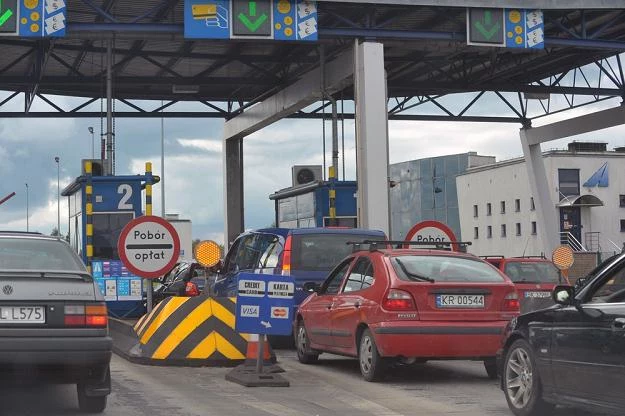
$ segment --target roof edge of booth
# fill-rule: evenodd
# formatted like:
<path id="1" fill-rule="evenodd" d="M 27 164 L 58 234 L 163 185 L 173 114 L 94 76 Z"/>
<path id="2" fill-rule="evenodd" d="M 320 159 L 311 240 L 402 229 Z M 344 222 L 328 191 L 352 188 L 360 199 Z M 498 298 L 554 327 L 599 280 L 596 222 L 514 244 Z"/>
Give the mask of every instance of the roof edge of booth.
<path id="1" fill-rule="evenodd" d="M 321 68 L 318 67 L 301 76 L 299 80 L 268 98 L 256 104 L 240 114 L 227 121 L 224 126 L 224 140 L 245 137 L 322 99 L 322 81 Z M 333 94 L 353 84 L 353 49 L 349 48 L 330 61 L 325 64 L 325 93 Z"/>

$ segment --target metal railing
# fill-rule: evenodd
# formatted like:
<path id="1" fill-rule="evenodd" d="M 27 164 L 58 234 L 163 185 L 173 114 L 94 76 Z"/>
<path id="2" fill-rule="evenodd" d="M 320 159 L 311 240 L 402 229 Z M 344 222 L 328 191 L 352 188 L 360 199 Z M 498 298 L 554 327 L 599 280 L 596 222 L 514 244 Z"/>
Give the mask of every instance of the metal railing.
<path id="1" fill-rule="evenodd" d="M 586 232 L 584 236 L 585 247 L 590 251 L 593 252 L 601 252 L 600 232 Z"/>
<path id="2" fill-rule="evenodd" d="M 560 240 L 561 244 L 570 246 L 573 251 L 584 252 L 588 251 L 584 246 L 574 235 L 569 232 L 560 232 Z"/>

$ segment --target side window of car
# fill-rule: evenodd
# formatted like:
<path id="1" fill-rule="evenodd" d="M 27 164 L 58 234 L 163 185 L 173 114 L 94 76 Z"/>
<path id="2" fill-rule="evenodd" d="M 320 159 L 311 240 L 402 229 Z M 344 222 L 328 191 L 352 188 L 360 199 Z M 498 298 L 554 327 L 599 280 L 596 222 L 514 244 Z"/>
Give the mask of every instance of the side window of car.
<path id="1" fill-rule="evenodd" d="M 369 288 L 373 283 L 374 278 L 373 275 L 373 266 L 370 260 L 366 257 L 362 257 L 357 262 L 348 277 L 343 292 L 351 292 Z"/>
<path id="2" fill-rule="evenodd" d="M 595 290 L 588 301 L 590 303 L 608 303 L 625 302 L 625 267 L 620 266 L 611 275 L 606 277 L 601 284 Z"/>
<path id="3" fill-rule="evenodd" d="M 279 237 L 267 234 L 262 236 L 262 248 L 261 246 L 262 253 L 259 260 L 258 268 L 263 269 L 271 269 L 276 268 L 279 262 L 279 258 L 281 253 L 283 249 Z"/>
<path id="4" fill-rule="evenodd" d="M 344 278 L 354 258 L 350 258 L 346 260 L 339 266 L 334 270 L 325 282 L 320 292 L 321 295 L 332 294 L 337 294 L 339 291 Z"/>
<path id="5" fill-rule="evenodd" d="M 241 244 L 243 237 L 237 239 L 232 245 L 228 251 L 224 261 L 223 273 L 227 273 L 233 271 L 238 250 Z"/>
<path id="6" fill-rule="evenodd" d="M 246 270 L 251 270 L 255 269 L 258 262 L 258 259 L 260 254 L 256 246 L 256 234 L 251 234 L 244 237 L 241 242 L 236 257 L 236 264 L 241 271 Z"/>

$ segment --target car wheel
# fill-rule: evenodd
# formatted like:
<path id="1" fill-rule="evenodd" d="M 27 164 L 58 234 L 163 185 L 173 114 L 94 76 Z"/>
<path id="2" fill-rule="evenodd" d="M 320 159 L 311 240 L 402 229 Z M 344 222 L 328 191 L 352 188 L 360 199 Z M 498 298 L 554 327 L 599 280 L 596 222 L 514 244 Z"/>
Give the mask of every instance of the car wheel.
<path id="1" fill-rule="evenodd" d="M 302 320 L 300 320 L 297 327 L 297 331 L 296 346 L 298 359 L 301 363 L 306 364 L 312 364 L 317 362 L 319 354 L 312 351 L 310 347 L 310 343 L 304 323 Z"/>
<path id="2" fill-rule="evenodd" d="M 497 379 L 498 377 L 498 372 L 496 358 L 489 358 L 485 360 L 484 361 L 484 367 L 489 378 L 492 379 Z"/>
<path id="3" fill-rule="evenodd" d="M 510 409 L 516 416 L 545 416 L 550 414 L 553 410 L 553 405 L 544 401 L 542 395 L 542 388 L 535 360 L 530 345 L 524 339 L 519 339 L 510 346 L 506 355 L 503 371 L 503 383 L 504 393 Z"/>
<path id="4" fill-rule="evenodd" d="M 379 354 L 375 341 L 370 330 L 366 328 L 360 339 L 359 352 L 359 361 L 361 373 L 364 379 L 371 382 L 380 380 L 384 375 L 386 368 L 386 362 Z"/>
<path id="5" fill-rule="evenodd" d="M 107 396 L 87 396 L 85 392 L 85 385 L 78 385 L 78 399 L 79 407 L 82 412 L 89 413 L 101 413 L 105 410 L 107 403 Z"/>

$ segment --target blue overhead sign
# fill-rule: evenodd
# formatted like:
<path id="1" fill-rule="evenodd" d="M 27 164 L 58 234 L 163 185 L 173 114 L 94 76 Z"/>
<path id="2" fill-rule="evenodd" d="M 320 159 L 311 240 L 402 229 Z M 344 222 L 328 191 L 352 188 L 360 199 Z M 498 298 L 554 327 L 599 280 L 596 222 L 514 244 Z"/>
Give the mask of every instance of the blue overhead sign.
<path id="1" fill-rule="evenodd" d="M 544 19 L 542 10 L 482 8 L 467 8 L 467 45 L 488 46 L 512 48 L 539 49 L 544 49 Z"/>
<path id="2" fill-rule="evenodd" d="M 20 5 L 19 14 L 18 36 L 23 37 L 61 37 L 65 36 L 66 26 L 66 18 L 67 10 L 65 0 L 19 0 Z"/>
<path id="3" fill-rule="evenodd" d="M 235 329 L 241 333 L 273 335 L 291 335 L 292 328 L 295 284 L 292 277 L 278 275 L 241 273 L 238 279 L 238 288 Z"/>
<path id="4" fill-rule="evenodd" d="M 184 9 L 184 30 L 185 38 L 206 39 L 262 39 L 288 41 L 314 41 L 318 40 L 317 19 L 317 2 L 310 0 L 261 0 L 257 1 L 243 0 L 185 0 Z"/>

